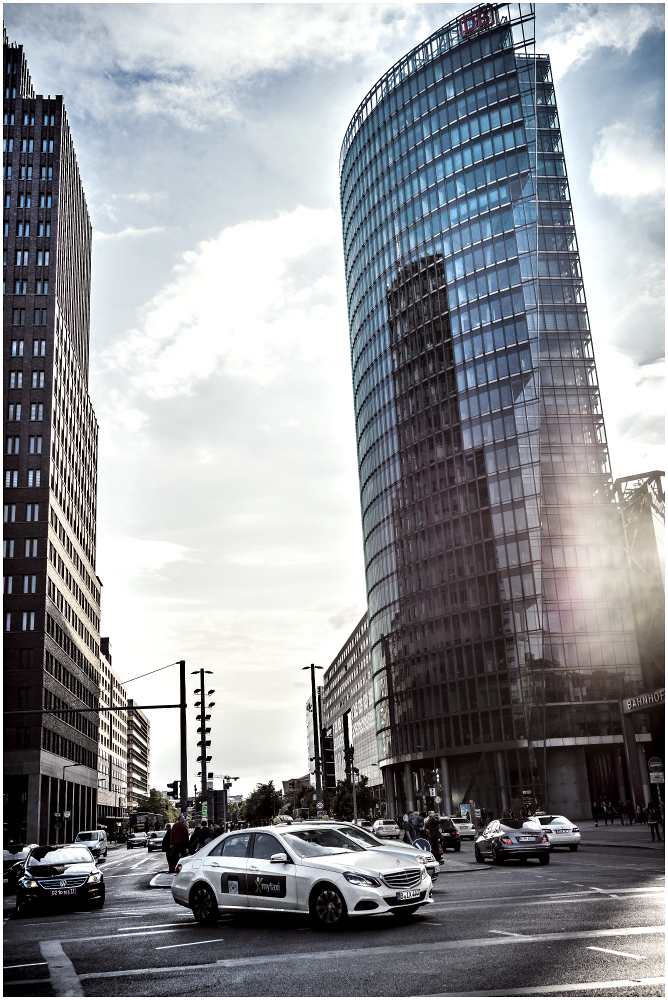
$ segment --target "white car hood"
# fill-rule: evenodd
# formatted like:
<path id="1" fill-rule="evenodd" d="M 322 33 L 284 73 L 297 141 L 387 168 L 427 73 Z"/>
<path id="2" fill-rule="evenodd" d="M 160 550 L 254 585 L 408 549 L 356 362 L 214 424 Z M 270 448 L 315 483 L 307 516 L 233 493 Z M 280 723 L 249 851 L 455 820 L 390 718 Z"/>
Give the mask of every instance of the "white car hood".
<path id="1" fill-rule="evenodd" d="M 419 868 L 421 864 L 418 860 L 416 851 L 415 864 L 409 862 L 413 859 L 384 854 L 380 852 L 366 851 L 353 852 L 337 855 L 327 855 L 301 859 L 301 863 L 306 867 L 319 868 L 342 873 L 348 871 L 357 869 L 370 874 L 383 875 L 389 872 L 402 870 L 409 867 L 414 868 Z"/>

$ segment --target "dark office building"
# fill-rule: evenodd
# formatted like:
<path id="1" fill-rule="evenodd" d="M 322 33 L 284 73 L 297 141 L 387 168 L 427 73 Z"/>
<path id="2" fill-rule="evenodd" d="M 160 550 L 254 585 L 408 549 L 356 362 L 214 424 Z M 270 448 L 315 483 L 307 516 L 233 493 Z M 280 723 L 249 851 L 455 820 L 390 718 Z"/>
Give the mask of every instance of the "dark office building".
<path id="1" fill-rule="evenodd" d="M 62 97 L 35 96 L 22 47 L 4 38 L 4 244 L 3 248 L 4 350 L 4 704 L 6 712 L 34 709 L 73 710 L 61 715 L 10 715 L 5 718 L 5 837 L 30 841 L 61 840 L 96 823 L 99 671 L 100 583 L 95 571 L 98 426 L 88 394 L 89 306 L 92 231 Z"/>
<path id="2" fill-rule="evenodd" d="M 341 198 L 378 757 L 384 775 L 388 811 L 414 807 L 419 769 L 439 769 L 441 810 L 456 808 L 464 796 L 494 810 L 539 804 L 576 818 L 588 815 L 591 799 L 644 797 L 638 766 L 650 735 L 647 713 L 633 715 L 634 754 L 625 754 L 619 701 L 644 689 L 624 561 L 622 532 L 614 495 L 570 194 L 549 56 L 535 54 L 533 5 L 489 4 L 455 18 L 394 65 L 363 99 L 346 132 L 340 159 Z"/>

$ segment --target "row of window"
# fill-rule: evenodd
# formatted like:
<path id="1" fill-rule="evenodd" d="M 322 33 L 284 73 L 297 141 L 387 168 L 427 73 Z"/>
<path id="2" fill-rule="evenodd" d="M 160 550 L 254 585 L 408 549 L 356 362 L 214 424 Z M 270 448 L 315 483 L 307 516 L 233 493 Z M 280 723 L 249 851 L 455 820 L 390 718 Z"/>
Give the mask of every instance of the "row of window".
<path id="1" fill-rule="evenodd" d="M 35 631 L 35 612 L 6 612 L 5 617 L 5 632 L 21 630 L 20 631 Z"/>
<path id="2" fill-rule="evenodd" d="M 35 280 L 34 289 L 34 294 L 39 295 L 45 295 L 49 293 L 49 278 L 39 278 Z M 28 294 L 28 282 L 26 278 L 16 278 L 13 287 L 15 295 L 24 295 Z M 3 278 L 3 295 L 6 295 L 6 279 Z"/>
<path id="3" fill-rule="evenodd" d="M 26 538 L 24 541 L 24 558 L 36 558 L 38 554 L 38 539 L 34 538 Z M 13 558 L 15 554 L 15 539 L 3 539 L 3 558 Z M 16 549 L 20 548 L 17 544 Z"/>
<path id="4" fill-rule="evenodd" d="M 42 727 L 42 748 L 46 751 L 58 756 L 75 762 L 97 771 L 97 754 L 49 729 Z"/>
<path id="5" fill-rule="evenodd" d="M 3 514 L 4 523 L 16 523 L 17 504 L 5 504 Z M 39 504 L 28 503 L 26 506 L 26 522 L 39 521 Z M 13 544 L 10 551 L 13 557 Z"/>
<path id="6" fill-rule="evenodd" d="M 32 112 L 24 112 L 22 122 L 24 126 L 35 126 L 35 114 L 33 110 Z M 42 126 L 54 126 L 55 122 L 55 118 L 54 114 L 50 114 L 46 111 L 43 115 Z M 4 112 L 4 125 L 15 125 L 15 113 Z M 8 63 L 7 73 L 10 74 L 10 67 Z M 13 70 L 16 72 L 16 65 Z"/>
<path id="7" fill-rule="evenodd" d="M 25 267 L 29 266 L 30 260 L 30 251 L 25 249 L 16 249 L 15 266 L 20 267 Z M 40 267 L 49 265 L 50 251 L 37 250 L 36 255 L 36 265 Z M 23 324 L 25 321 L 25 310 L 21 310 L 24 315 Z M 13 320 L 15 326 L 19 321 Z M 19 310 L 14 310 L 15 315 Z M 40 322 L 36 318 L 35 323 Z"/>
<path id="8" fill-rule="evenodd" d="M 41 435 L 39 436 L 29 436 L 29 454 L 42 454 L 42 443 L 43 439 Z M 13 454 L 19 454 L 20 443 L 20 439 L 17 435 L 16 437 L 7 437 L 6 442 L 7 450 L 6 452 L 8 455 Z"/>
<path id="9" fill-rule="evenodd" d="M 44 410 L 44 404 L 40 403 L 32 403 L 30 406 L 30 421 L 41 421 L 45 418 L 43 416 Z M 8 421 L 21 421 L 22 404 L 8 404 Z"/>
<path id="10" fill-rule="evenodd" d="M 27 484 L 28 488 L 41 486 L 41 470 L 37 469 L 31 469 L 27 471 Z M 18 470 L 5 470 L 5 488 L 18 488 Z"/>
<path id="11" fill-rule="evenodd" d="M 18 176 L 19 180 L 33 180 L 33 166 L 22 164 L 18 168 Z M 53 180 L 53 165 L 43 166 L 42 165 L 39 176 L 41 180 Z M 12 164 L 8 164 L 5 168 L 3 164 L 3 179 L 12 180 Z"/>
<path id="12" fill-rule="evenodd" d="M 98 708 L 98 697 L 92 692 L 61 663 L 48 649 L 45 653 L 45 669 L 49 673 L 65 687 L 69 689 L 80 700 L 90 707 L 94 708 Z"/>
<path id="13" fill-rule="evenodd" d="M 19 389 L 23 388 L 23 372 L 20 370 L 12 370 L 10 373 L 10 378 L 9 389 Z M 45 380 L 45 374 L 44 370 L 32 370 L 32 383 L 31 387 L 35 389 L 40 389 L 44 388 Z"/>
<path id="14" fill-rule="evenodd" d="M 36 575 L 23 575 L 23 589 L 20 591 L 14 587 L 14 581 L 20 583 L 21 577 L 3 576 L 3 594 L 11 595 L 13 593 L 36 594 Z"/>
<path id="15" fill-rule="evenodd" d="M 34 138 L 24 138 L 16 141 L 16 147 L 17 151 L 26 152 L 30 153 L 34 152 Z M 41 153 L 54 153 L 54 139 L 45 138 L 41 140 Z M 14 151 L 14 138 L 3 138 L 3 152 L 10 153 Z"/>
<path id="16" fill-rule="evenodd" d="M 18 220 L 16 228 L 16 237 L 29 237 L 31 224 L 29 220 Z M 51 226 L 50 222 L 39 221 L 37 225 L 37 237 L 51 236 Z M 9 222 L 5 220 L 4 227 L 4 236 L 9 238 Z"/>
<path id="17" fill-rule="evenodd" d="M 17 208 L 32 208 L 31 191 L 19 191 L 17 199 Z M 38 206 L 41 208 L 52 208 L 52 194 L 48 192 L 39 194 Z M 6 193 L 4 201 L 5 208 L 10 208 L 12 204 L 11 197 L 11 193 Z M 6 267 L 6 258 L 3 263 Z"/>
<path id="18" fill-rule="evenodd" d="M 33 357 L 46 357 L 46 340 L 34 339 L 32 343 L 33 348 L 32 353 Z M 11 357 L 24 357 L 24 339 L 15 339 L 11 341 Z"/>

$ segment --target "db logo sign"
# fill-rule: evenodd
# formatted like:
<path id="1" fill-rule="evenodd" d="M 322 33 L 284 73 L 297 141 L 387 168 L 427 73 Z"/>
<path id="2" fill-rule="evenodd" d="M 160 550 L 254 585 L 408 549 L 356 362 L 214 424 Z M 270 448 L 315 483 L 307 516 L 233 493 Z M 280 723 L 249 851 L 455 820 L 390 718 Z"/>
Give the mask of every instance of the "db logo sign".
<path id="1" fill-rule="evenodd" d="M 461 38 L 465 38 L 476 33 L 489 28 L 493 26 L 495 22 L 495 9 L 491 4 L 487 4 L 478 8 L 469 14 L 459 20 L 459 32 Z"/>

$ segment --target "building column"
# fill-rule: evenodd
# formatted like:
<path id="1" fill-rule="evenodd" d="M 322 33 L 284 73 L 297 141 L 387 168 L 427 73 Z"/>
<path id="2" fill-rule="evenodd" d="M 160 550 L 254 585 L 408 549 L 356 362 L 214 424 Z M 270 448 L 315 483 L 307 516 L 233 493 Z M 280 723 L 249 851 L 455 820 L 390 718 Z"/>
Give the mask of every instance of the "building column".
<path id="1" fill-rule="evenodd" d="M 27 843 L 40 843 L 41 785 L 41 777 L 39 773 L 28 774 L 27 809 L 26 837 Z"/>
<path id="2" fill-rule="evenodd" d="M 385 789 L 386 809 L 386 817 L 396 818 L 396 804 L 394 784 L 394 777 L 392 769 L 389 765 L 382 768 Z"/>
<path id="3" fill-rule="evenodd" d="M 495 757 L 496 769 L 502 810 L 508 810 L 510 807 L 507 785 L 506 765 L 503 751 L 495 751 Z"/>
<path id="4" fill-rule="evenodd" d="M 635 807 L 648 801 L 649 789 L 647 777 L 647 770 L 644 751 L 642 743 L 636 743 L 635 734 L 633 726 L 632 715 L 623 713 L 620 703 L 620 711 L 627 769 L 630 785 L 631 797 Z"/>
<path id="5" fill-rule="evenodd" d="M 449 763 L 447 757 L 444 756 L 439 759 L 439 765 L 441 781 L 443 792 L 443 810 L 444 814 L 449 816 L 454 814 L 452 799 L 451 786 L 449 770 Z"/>
<path id="6" fill-rule="evenodd" d="M 621 750 L 619 747 L 615 747 L 613 752 L 614 756 L 614 765 L 619 801 L 626 801 L 627 797 L 626 786 L 624 778 L 621 756 Z"/>
<path id="7" fill-rule="evenodd" d="M 638 742 L 636 745 L 637 749 L 637 757 L 639 765 L 640 776 L 640 783 L 642 788 L 643 798 L 643 804 L 645 805 L 651 801 L 651 792 L 645 751 L 643 743 Z"/>
<path id="8" fill-rule="evenodd" d="M 406 761 L 404 765 L 405 803 L 407 811 L 416 811 L 416 806 L 413 773 L 411 762 Z"/>

